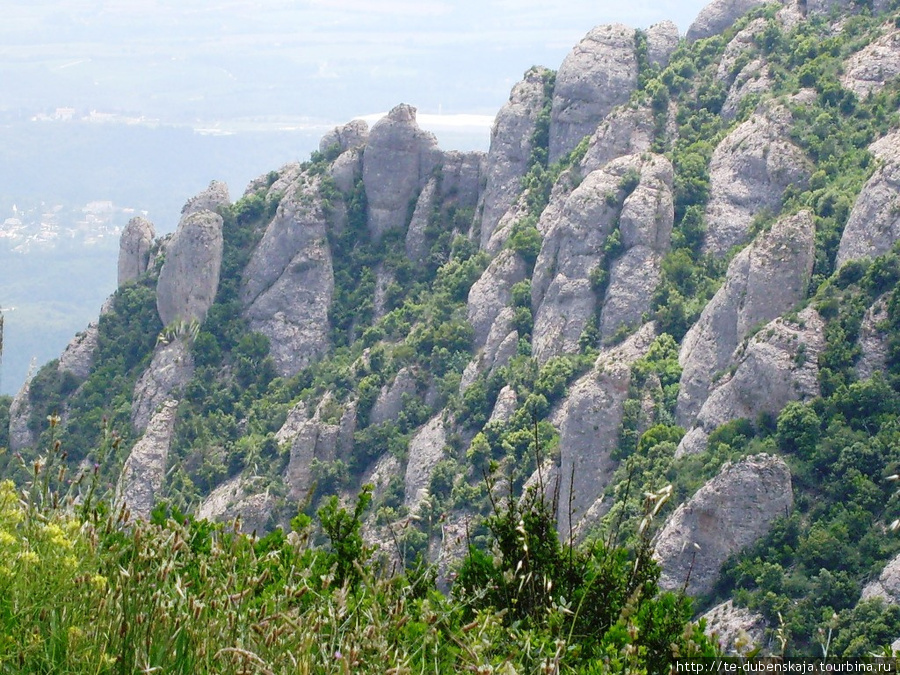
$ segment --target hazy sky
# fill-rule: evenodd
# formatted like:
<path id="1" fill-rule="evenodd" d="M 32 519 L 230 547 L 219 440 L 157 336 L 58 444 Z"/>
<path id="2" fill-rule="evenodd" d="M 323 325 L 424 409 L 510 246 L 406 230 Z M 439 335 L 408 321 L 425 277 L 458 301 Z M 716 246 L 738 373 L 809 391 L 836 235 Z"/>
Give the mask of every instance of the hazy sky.
<path id="1" fill-rule="evenodd" d="M 5 6 L 0 31 L 0 76 L 10 81 L 2 107 L 8 109 L 66 106 L 121 110 L 179 122 L 206 121 L 252 117 L 305 117 L 333 121 L 384 110 L 403 100 L 426 112 L 494 114 L 524 71 L 534 63 L 556 68 L 573 45 L 594 25 L 617 21 L 643 28 L 668 17 L 684 32 L 704 4 L 704 0 L 575 1 L 559 3 L 531 0 L 304 0 L 218 0 L 36 0 Z"/>

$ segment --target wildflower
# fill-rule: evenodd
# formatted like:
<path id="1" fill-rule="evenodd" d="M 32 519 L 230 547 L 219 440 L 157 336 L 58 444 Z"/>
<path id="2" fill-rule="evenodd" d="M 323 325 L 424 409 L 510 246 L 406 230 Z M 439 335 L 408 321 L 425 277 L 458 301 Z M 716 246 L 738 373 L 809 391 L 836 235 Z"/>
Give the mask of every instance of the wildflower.
<path id="1" fill-rule="evenodd" d="M 43 527 L 43 531 L 51 543 L 56 547 L 67 550 L 71 550 L 74 546 L 73 542 L 66 537 L 64 532 L 58 524 L 54 523 L 49 523 Z"/>
<path id="2" fill-rule="evenodd" d="M 23 564 L 30 565 L 36 565 L 40 563 L 40 558 L 36 552 L 30 550 L 26 550 L 20 552 L 18 556 L 19 560 L 23 562 Z"/>
<path id="3" fill-rule="evenodd" d="M 93 586 L 100 590 L 106 589 L 108 582 L 105 576 L 99 574 L 95 574 L 91 577 L 90 581 Z"/>

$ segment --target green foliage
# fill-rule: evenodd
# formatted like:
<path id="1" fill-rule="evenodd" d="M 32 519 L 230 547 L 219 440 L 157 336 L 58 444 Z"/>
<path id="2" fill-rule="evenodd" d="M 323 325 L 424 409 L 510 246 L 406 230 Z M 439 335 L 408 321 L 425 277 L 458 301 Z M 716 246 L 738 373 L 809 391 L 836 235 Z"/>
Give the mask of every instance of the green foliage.
<path id="1" fill-rule="evenodd" d="M 494 558 L 471 546 L 453 588 L 454 595 L 468 608 L 468 619 L 482 611 L 503 608 L 506 627 L 546 632 L 561 642 L 578 644 L 572 658 L 585 665 L 619 657 L 627 644 L 639 655 L 636 661 L 653 673 L 667 673 L 676 654 L 713 656 L 714 650 L 699 630 L 686 627 L 692 612 L 689 599 L 669 593 L 658 594 L 657 582 L 659 571 L 650 556 L 650 536 L 645 535 L 636 551 L 606 547 L 597 543 L 586 549 L 562 546 L 555 528 L 556 516 L 539 491 L 528 490 L 521 501 L 511 498 L 496 506 L 487 520 Z"/>
<path id="2" fill-rule="evenodd" d="M 513 227 L 507 242 L 507 246 L 518 253 L 524 259 L 529 270 L 533 270 L 536 261 L 542 244 L 542 238 L 536 226 L 536 218 L 530 218 L 517 221 Z"/>
<path id="3" fill-rule="evenodd" d="M 363 567 L 372 553 L 364 543 L 361 535 L 362 517 L 372 501 L 372 486 L 366 484 L 358 496 L 352 513 L 340 506 L 337 496 L 332 496 L 317 512 L 323 529 L 329 540 L 331 549 L 328 560 L 334 570 L 336 582 L 340 585 L 349 584 L 352 588 L 359 583 L 363 573 Z"/>

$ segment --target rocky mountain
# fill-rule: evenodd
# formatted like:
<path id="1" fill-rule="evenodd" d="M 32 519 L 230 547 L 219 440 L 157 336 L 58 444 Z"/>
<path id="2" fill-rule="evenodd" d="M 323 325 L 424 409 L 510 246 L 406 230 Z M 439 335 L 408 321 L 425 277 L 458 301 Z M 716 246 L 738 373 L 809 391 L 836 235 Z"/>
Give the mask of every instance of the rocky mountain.
<path id="1" fill-rule="evenodd" d="M 834 614 L 835 653 L 860 654 L 900 637 L 894 568 L 900 545 L 889 524 L 900 515 L 889 478 L 900 465 L 900 319 L 897 142 L 900 126 L 899 11 L 886 3 L 714 0 L 682 37 L 670 22 L 639 30 L 615 24 L 592 29 L 556 70 L 529 69 L 495 119 L 489 153 L 446 152 L 417 124 L 415 107 L 401 103 L 371 128 L 356 120 L 327 134 L 311 158 L 261 175 L 234 203 L 219 182 L 186 203 L 176 233 L 157 240 L 152 223 L 135 218 L 122 233 L 118 289 L 95 324 L 35 376 L 9 405 L 8 447 L 33 458 L 53 434 L 67 447 L 72 465 L 95 460 L 116 434 L 106 471 L 119 503 L 145 518 L 160 499 L 205 519 L 238 519 L 246 532 L 270 530 L 333 493 L 349 498 L 370 482 L 375 500 L 364 534 L 385 558 L 404 565 L 418 554 L 435 563 L 445 586 L 466 543 L 483 541 L 490 505 L 534 488 L 552 504 L 563 543 L 629 542 L 659 562 L 661 587 L 692 594 L 728 650 L 747 638 L 766 647 L 780 623 L 802 651 L 814 648 L 818 628 Z M 59 429 L 45 428 L 52 413 L 63 419 Z M 2 471 L 24 480 L 10 461 Z"/>

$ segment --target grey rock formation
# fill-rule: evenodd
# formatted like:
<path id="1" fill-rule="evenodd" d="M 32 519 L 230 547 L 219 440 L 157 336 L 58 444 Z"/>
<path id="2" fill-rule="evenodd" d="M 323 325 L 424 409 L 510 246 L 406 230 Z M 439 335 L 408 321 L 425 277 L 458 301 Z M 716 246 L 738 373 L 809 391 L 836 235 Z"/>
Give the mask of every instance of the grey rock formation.
<path id="1" fill-rule="evenodd" d="M 790 185 L 805 185 L 809 175 L 809 163 L 802 151 L 789 140 L 789 131 L 793 121 L 789 112 L 784 106 L 766 104 L 728 135 L 715 150 L 709 168 L 711 196 L 706 209 L 707 230 L 703 247 L 704 252 L 719 255 L 726 253 L 731 247 L 746 242 L 755 216 L 762 214 L 776 214 L 780 211 L 784 190 Z"/>
<path id="2" fill-rule="evenodd" d="M 643 312 L 649 309 L 651 293 L 658 279 L 659 255 L 668 248 L 673 216 L 671 188 L 672 168 L 666 159 L 655 155 L 643 156 L 633 155 L 620 158 L 591 173 L 566 197 L 560 208 L 547 207 L 538 225 L 544 236 L 532 283 L 532 307 L 534 311 L 533 354 L 541 362 L 559 354 L 577 351 L 579 339 L 596 308 L 598 300 L 590 282 L 591 271 L 602 263 L 604 242 L 619 224 L 625 251 L 612 265 L 601 318 L 607 337 L 622 325 L 639 323 Z M 632 176 L 638 180 L 629 193 L 624 190 Z"/>
<path id="3" fill-rule="evenodd" d="M 788 515 L 793 505 L 793 497 L 790 470 L 781 458 L 765 454 L 745 458 L 736 464 L 726 464 L 717 476 L 706 483 L 690 500 L 679 506 L 667 520 L 654 544 L 654 557 L 659 561 L 662 571 L 659 583 L 662 589 L 675 591 L 682 588 L 690 570 L 690 578 L 686 590 L 689 595 L 700 595 L 712 591 L 721 566 L 729 556 L 752 544 L 769 531 L 777 518 Z"/>
<path id="4" fill-rule="evenodd" d="M 777 415 L 789 401 L 811 399 L 819 394 L 818 377 L 818 358 L 824 348 L 824 321 L 814 309 L 810 307 L 800 312 L 795 322 L 780 318 L 770 323 L 756 334 L 745 347 L 739 348 L 733 356 L 737 369 L 717 382 L 699 412 L 696 426 L 687 433 L 680 443 L 676 457 L 706 450 L 708 435 L 717 427 L 731 420 L 742 418 L 753 420 L 762 412 Z"/>
<path id="5" fill-rule="evenodd" d="M 26 380 L 14 398 L 9 408 L 9 451 L 16 452 L 32 446 L 36 443 L 35 435 L 30 429 L 28 423 L 32 413 L 32 408 L 30 400 L 30 380 Z"/>
<path id="6" fill-rule="evenodd" d="M 498 113 L 492 126 L 490 149 L 486 159 L 485 172 L 486 185 L 483 196 L 483 210 L 480 229 L 481 248 L 486 248 L 501 218 L 514 203 L 520 190 L 520 181 L 526 172 L 532 148 L 531 143 L 537 118 L 544 102 L 544 79 L 550 74 L 547 69 L 535 67 L 525 73 L 524 79 L 515 85 L 508 101 Z"/>
<path id="7" fill-rule="evenodd" d="M 715 375 L 730 365 L 733 351 L 752 329 L 789 311 L 805 296 L 814 260 L 814 224 L 810 212 L 805 211 L 778 221 L 733 259 L 726 274 L 726 281 L 706 307 L 698 320 L 684 338 L 678 359 L 683 368 L 677 406 L 677 419 L 682 426 L 690 427 L 704 403 Z"/>
<path id="8" fill-rule="evenodd" d="M 805 0 L 798 0 L 798 4 L 805 5 L 805 13 L 808 15 L 823 14 L 827 15 L 836 9 L 841 10 L 854 9 L 859 7 L 858 3 L 854 0 Z M 889 0 L 873 0 L 869 5 L 874 13 L 880 13 L 886 10 L 890 5 Z"/>
<path id="9" fill-rule="evenodd" d="M 558 71 L 553 96 L 550 131 L 549 162 L 554 162 L 576 147 L 583 138 L 591 133 L 613 108 L 626 102 L 637 85 L 638 71 L 634 29 L 620 24 L 595 26 L 565 58 Z"/>
<path id="10" fill-rule="evenodd" d="M 755 94 L 763 94 L 771 89 L 773 83 L 768 74 L 768 65 L 761 59 L 755 59 L 740 70 L 733 82 L 721 110 L 721 115 L 726 119 L 732 119 L 737 116 L 742 101 L 749 96 Z"/>
<path id="11" fill-rule="evenodd" d="M 768 21 L 762 17 L 748 23 L 743 29 L 736 33 L 726 46 L 720 59 L 715 78 L 728 87 L 732 83 L 740 70 L 740 62 L 748 57 L 754 58 L 758 55 L 757 38 L 765 29 L 768 25 Z"/>
<path id="12" fill-rule="evenodd" d="M 900 75 L 900 31 L 895 29 L 887 34 L 882 36 L 848 58 L 844 65 L 844 72 L 840 79 L 843 87 L 852 91 L 860 97 L 865 97 L 874 92 L 880 91 L 886 83 Z"/>
<path id="13" fill-rule="evenodd" d="M 239 520 L 241 531 L 248 534 L 253 532 L 262 533 L 270 529 L 270 522 L 276 507 L 276 498 L 266 490 L 259 492 L 254 489 L 254 481 L 240 475 L 226 481 L 214 489 L 201 503 L 195 514 L 197 518 L 218 522 L 227 522 Z"/>
<path id="14" fill-rule="evenodd" d="M 218 287 L 223 251 L 222 217 L 208 210 L 194 211 L 190 210 L 181 220 L 175 233 L 166 248 L 165 261 L 160 271 L 157 287 L 157 308 L 162 323 L 167 326 L 177 321 L 202 323 L 209 308 L 213 303 Z"/>
<path id="15" fill-rule="evenodd" d="M 691 42 L 722 33 L 754 7 L 766 4 L 766 0 L 712 0 L 699 14 L 689 28 L 686 34 L 687 40 Z"/>
<path id="16" fill-rule="evenodd" d="M 499 368 L 505 366 L 517 352 L 519 335 L 515 328 L 514 311 L 511 307 L 504 307 L 498 313 L 491 327 L 485 342 L 483 348 L 477 351 L 475 357 L 467 366 L 461 377 L 460 388 L 460 394 L 464 392 L 475 380 L 479 375 L 486 372 L 492 374 Z"/>
<path id="17" fill-rule="evenodd" d="M 147 519 L 163 487 L 166 471 L 169 451 L 173 434 L 178 401 L 170 399 L 154 414 L 143 436 L 133 447 L 124 465 L 117 485 L 115 502 L 119 508 L 123 506 L 128 508 L 133 518 Z"/>
<path id="18" fill-rule="evenodd" d="M 888 294 L 880 296 L 866 311 L 860 329 L 858 342 L 860 349 L 860 356 L 855 366 L 856 374 L 860 380 L 865 380 L 880 372 L 884 373 L 887 367 L 888 347 L 885 333 L 880 329 L 880 325 L 888 318 L 887 310 Z"/>
<path id="19" fill-rule="evenodd" d="M 241 299 L 252 330 L 262 332 L 270 339 L 270 353 L 280 375 L 291 376 L 317 358 L 328 349 L 330 328 L 328 314 L 334 289 L 333 267 L 327 239 L 328 218 L 319 192 L 320 178 L 303 175 L 295 183 L 281 202 L 274 218 L 254 252 L 242 275 Z"/>
<path id="20" fill-rule="evenodd" d="M 421 262 L 426 256 L 428 252 L 426 237 L 426 231 L 438 197 L 438 182 L 436 178 L 430 178 L 422 190 L 418 198 L 407 232 L 405 246 L 407 257 L 414 262 Z"/>
<path id="21" fill-rule="evenodd" d="M 573 384 L 561 411 L 560 430 L 560 483 L 558 529 L 561 539 L 566 541 L 572 528 L 577 533 L 591 524 L 586 516 L 590 512 L 595 518 L 605 512 L 605 508 L 591 509 L 601 497 L 617 465 L 611 454 L 618 444 L 624 410 L 631 379 L 631 363 L 645 355 L 656 336 L 656 325 L 651 323 L 646 325 L 622 344 L 601 353 L 591 371 Z M 571 502 L 572 509 L 571 522 L 568 506 Z"/>
<path id="22" fill-rule="evenodd" d="M 269 187 L 267 193 L 267 198 L 271 198 L 277 195 L 281 195 L 286 194 L 291 185 L 296 181 L 302 172 L 301 164 L 297 163 L 291 163 L 284 166 L 279 170 L 277 179 Z"/>
<path id="23" fill-rule="evenodd" d="M 356 405 L 340 406 L 328 392 L 320 401 L 311 417 L 303 419 L 308 409 L 305 403 L 301 403 L 290 413 L 285 425 L 275 437 L 291 441 L 290 455 L 284 478 L 290 499 L 304 499 L 313 485 L 314 476 L 312 470 L 313 460 L 328 462 L 347 457 L 352 445 L 352 438 L 355 431 Z M 289 424 L 292 428 L 286 429 Z"/>
<path id="24" fill-rule="evenodd" d="M 478 151 L 465 152 L 455 151 L 443 152 L 441 172 L 441 195 L 443 201 L 451 201 L 460 209 L 474 209 L 480 200 L 483 180 L 487 159 L 486 153 Z"/>
<path id="25" fill-rule="evenodd" d="M 501 390 L 498 395 L 488 423 L 503 423 L 511 419 L 518 405 L 517 395 L 514 389 L 510 385 L 506 385 Z"/>
<path id="26" fill-rule="evenodd" d="M 420 193 L 409 225 L 405 244 L 407 255 L 413 261 L 421 261 L 427 256 L 429 243 L 426 239 L 426 229 L 437 205 L 441 205 L 446 208 L 451 206 L 461 210 L 474 212 L 481 199 L 482 180 L 485 171 L 486 155 L 481 152 L 464 152 L 452 151 L 443 154 L 440 173 L 430 178 Z M 469 221 L 461 233 L 466 235 L 473 221 Z"/>
<path id="27" fill-rule="evenodd" d="M 404 505 L 409 509 L 410 513 L 415 513 L 426 495 L 431 475 L 435 467 L 444 457 L 444 451 L 447 441 L 447 432 L 440 414 L 434 417 L 415 433 L 409 444 L 407 465 L 405 476 L 405 488 Z"/>
<path id="28" fill-rule="evenodd" d="M 389 421 L 395 421 L 402 410 L 405 398 L 416 396 L 418 385 L 415 373 L 408 367 L 404 367 L 397 374 L 392 382 L 383 386 L 370 412 L 370 424 L 379 424 Z"/>
<path id="29" fill-rule="evenodd" d="M 230 198 L 228 188 L 225 183 L 217 181 L 212 181 L 206 190 L 188 200 L 182 209 L 182 219 L 192 214 L 199 213 L 206 211 L 217 212 L 219 208 L 230 204 Z"/>
<path id="30" fill-rule="evenodd" d="M 330 169 L 330 174 L 337 188 L 342 194 L 347 195 L 351 193 L 362 175 L 362 170 L 363 148 L 351 148 L 335 159 Z"/>
<path id="31" fill-rule="evenodd" d="M 493 325 L 500 311 L 510 303 L 512 286 L 526 278 L 527 270 L 524 260 L 514 250 L 506 249 L 494 258 L 481 276 L 472 286 L 468 295 L 467 318 L 474 330 L 474 341 L 476 349 L 484 346 Z"/>
<path id="32" fill-rule="evenodd" d="M 91 322 L 85 331 L 77 334 L 69 343 L 59 358 L 58 372 L 62 373 L 67 372 L 82 380 L 87 378 L 92 368 L 99 338 L 99 331 L 97 322 Z"/>
<path id="33" fill-rule="evenodd" d="M 161 404 L 177 395 L 193 376 L 194 365 L 189 346 L 183 339 L 177 339 L 169 343 L 158 345 L 150 364 L 135 384 L 132 400 L 131 422 L 134 429 L 139 432 L 144 431 Z"/>
<path id="34" fill-rule="evenodd" d="M 863 589 L 860 600 L 863 601 L 878 598 L 882 599 L 886 604 L 900 604 L 900 554 L 888 562 L 880 574 L 878 578 L 868 583 Z"/>
<path id="35" fill-rule="evenodd" d="M 701 618 L 706 620 L 705 634 L 716 640 L 726 655 L 745 655 L 755 647 L 764 645 L 766 624 L 765 618 L 760 614 L 743 607 L 736 607 L 731 599 L 708 610 Z"/>
<path id="36" fill-rule="evenodd" d="M 838 268 L 851 259 L 879 256 L 887 252 L 900 236 L 900 133 L 895 132 L 873 143 L 868 149 L 883 163 L 875 171 L 858 196 L 843 232 L 836 260 Z"/>
<path id="37" fill-rule="evenodd" d="M 360 147 L 365 145 L 368 139 L 369 131 L 368 124 L 363 120 L 358 119 L 341 126 L 336 127 L 324 135 L 319 144 L 319 151 L 324 153 L 336 146 L 342 153 L 352 148 Z"/>
<path id="38" fill-rule="evenodd" d="M 660 155 L 650 155 L 641 165 L 639 183 L 632 193 L 625 198 L 619 217 L 619 230 L 621 235 L 623 252 L 609 267 L 609 283 L 605 294 L 600 321 L 600 333 L 603 340 L 609 339 L 622 327 L 636 328 L 643 321 L 642 316 L 650 310 L 652 295 L 659 282 L 662 256 L 669 250 L 674 217 L 674 201 L 673 192 L 674 170 L 669 160 Z"/>
<path id="39" fill-rule="evenodd" d="M 680 40 L 680 36 L 677 25 L 671 21 L 666 20 L 650 26 L 645 32 L 647 40 L 648 54 L 648 61 L 652 64 L 658 65 L 662 68 L 666 67 Z"/>
<path id="40" fill-rule="evenodd" d="M 403 228 L 407 225 L 411 200 L 415 199 L 427 181 L 441 156 L 434 135 L 419 128 L 416 122 L 416 108 L 405 104 L 400 104 L 391 110 L 388 115 L 373 126 L 364 152 L 363 167 L 363 177 L 368 203 L 368 228 L 373 237 L 377 239 L 388 229 Z"/>
<path id="41" fill-rule="evenodd" d="M 649 151 L 654 137 L 654 122 L 652 110 L 647 107 L 622 106 L 613 110 L 595 130 L 590 140 L 588 149 L 581 163 L 581 170 L 584 175 L 601 168 L 614 159 L 628 155 L 639 154 Z"/>
<path id="42" fill-rule="evenodd" d="M 155 235 L 155 230 L 153 224 L 145 218 L 138 216 L 129 220 L 121 235 L 119 247 L 118 266 L 118 286 L 137 278 L 146 272 L 148 268 L 150 251 Z"/>

